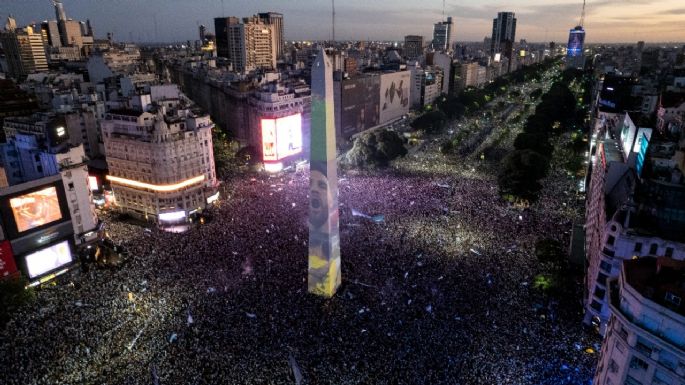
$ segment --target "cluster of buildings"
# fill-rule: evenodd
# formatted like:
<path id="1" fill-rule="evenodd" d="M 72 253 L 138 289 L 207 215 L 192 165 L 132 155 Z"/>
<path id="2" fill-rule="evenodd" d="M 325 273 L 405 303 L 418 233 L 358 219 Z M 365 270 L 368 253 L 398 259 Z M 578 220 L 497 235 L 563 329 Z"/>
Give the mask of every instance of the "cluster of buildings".
<path id="1" fill-rule="evenodd" d="M 219 198 L 213 151 L 213 123 L 209 116 L 180 91 L 178 85 L 167 82 L 162 75 L 154 72 L 154 64 L 136 45 L 116 44 L 109 39 L 106 44 L 97 45 L 89 23 L 81 23 L 67 18 L 61 1 L 53 1 L 58 19 L 19 29 L 11 16 L 0 36 L 3 56 L 0 63 L 4 77 L 0 82 L 3 92 L 0 101 L 0 124 L 2 131 L 0 146 L 0 278 L 21 274 L 35 285 L 66 271 L 78 261 L 92 255 L 103 243 L 106 232 L 98 218 L 98 208 L 112 207 L 121 213 L 167 226 L 176 226 L 191 221 Z"/>
<path id="2" fill-rule="evenodd" d="M 586 270 L 584 305 L 586 323 L 595 327 L 604 338 L 594 384 L 677 384 L 685 382 L 685 240 L 685 89 L 683 79 L 683 47 L 645 47 L 641 41 L 636 47 L 593 47 L 593 64 L 598 80 L 595 87 L 592 132 L 589 161 L 585 232 Z M 644 58 L 659 58 L 646 67 Z"/>

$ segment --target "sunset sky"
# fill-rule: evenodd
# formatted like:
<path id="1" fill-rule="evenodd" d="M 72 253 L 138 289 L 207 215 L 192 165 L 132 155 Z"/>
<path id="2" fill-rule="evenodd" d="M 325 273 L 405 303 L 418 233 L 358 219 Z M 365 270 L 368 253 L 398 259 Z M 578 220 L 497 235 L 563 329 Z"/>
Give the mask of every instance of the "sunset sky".
<path id="1" fill-rule="evenodd" d="M 116 40 L 154 41 L 181 41 L 197 39 L 197 25 L 204 24 L 213 32 L 213 18 L 224 15 L 244 17 L 258 12 L 271 11 L 284 13 L 286 40 L 314 40 L 331 38 L 331 2 L 327 0 L 179 0 L 63 0 L 68 16 L 80 20 L 91 19 L 98 37 L 103 37 L 109 31 L 114 32 Z M 528 0 L 508 1 L 486 0 L 447 0 L 446 15 L 454 17 L 455 27 L 454 39 L 461 41 L 479 41 L 491 33 L 492 18 L 500 11 L 514 11 L 518 19 L 517 39 L 525 38 L 529 41 L 566 41 L 568 30 L 577 24 L 581 13 L 582 1 L 554 0 Z M 685 0 L 588 0 L 585 26 L 588 42 L 634 42 L 640 40 L 651 42 L 685 41 Z M 442 0 L 338 0 L 336 4 L 336 39 L 402 40 L 404 35 L 412 34 L 431 36 L 433 23 L 442 19 Z M 0 15 L 4 21 L 8 14 L 14 15 L 20 25 L 55 17 L 50 0 L 1 0 Z"/>

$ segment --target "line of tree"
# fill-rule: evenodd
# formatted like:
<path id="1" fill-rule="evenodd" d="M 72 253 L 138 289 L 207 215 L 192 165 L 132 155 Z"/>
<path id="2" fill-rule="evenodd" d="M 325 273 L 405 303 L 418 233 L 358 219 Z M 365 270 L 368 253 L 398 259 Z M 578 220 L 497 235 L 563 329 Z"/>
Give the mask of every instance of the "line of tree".
<path id="1" fill-rule="evenodd" d="M 500 193 L 506 197 L 523 199 L 530 201 L 535 200 L 542 186 L 540 182 L 548 173 L 550 169 L 550 162 L 554 149 L 550 141 L 552 137 L 577 127 L 578 123 L 577 105 L 575 96 L 568 86 L 574 81 L 582 76 L 582 72 L 574 70 L 567 70 L 562 75 L 560 79 L 553 83 L 548 92 L 541 96 L 541 100 L 535 109 L 535 113 L 529 116 L 521 133 L 514 140 L 514 150 L 502 160 L 498 178 Z"/>

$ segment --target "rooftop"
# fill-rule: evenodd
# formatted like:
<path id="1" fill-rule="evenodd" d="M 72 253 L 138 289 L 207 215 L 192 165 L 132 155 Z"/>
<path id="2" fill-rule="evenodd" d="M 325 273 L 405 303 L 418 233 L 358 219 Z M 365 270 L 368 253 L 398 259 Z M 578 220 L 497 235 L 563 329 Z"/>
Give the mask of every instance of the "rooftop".
<path id="1" fill-rule="evenodd" d="M 624 261 L 624 267 L 625 281 L 644 297 L 685 317 L 685 261 L 678 261 L 665 257 L 644 257 L 639 259 Z"/>

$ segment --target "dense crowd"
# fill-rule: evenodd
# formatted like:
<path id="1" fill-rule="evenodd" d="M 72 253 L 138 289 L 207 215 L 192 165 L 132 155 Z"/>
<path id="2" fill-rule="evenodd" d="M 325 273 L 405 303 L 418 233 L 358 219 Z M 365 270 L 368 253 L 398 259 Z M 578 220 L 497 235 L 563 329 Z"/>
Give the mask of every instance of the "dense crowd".
<path id="1" fill-rule="evenodd" d="M 424 153 L 401 161 L 391 170 L 369 173 L 350 173 L 340 178 L 341 245 L 343 284 L 335 298 L 326 301 L 306 293 L 307 259 L 307 172 L 301 172 L 273 178 L 261 177 L 227 183 L 223 189 L 223 198 L 210 221 L 181 234 L 152 230 L 113 220 L 106 222 L 109 235 L 130 250 L 126 263 L 119 269 L 90 269 L 39 291 L 37 303 L 16 314 L 0 335 L 0 364 L 4 369 L 2 384 L 219 384 L 296 383 L 296 378 L 306 384 L 588 384 L 595 357 L 584 350 L 598 342 L 580 326 L 579 295 L 551 299 L 532 287 L 532 279 L 543 270 L 533 253 L 533 244 L 540 238 L 554 238 L 567 245 L 571 222 L 578 213 L 568 192 L 571 182 L 562 174 L 551 175 L 541 201 L 524 210 L 515 209 L 498 197 L 495 181 L 479 173 L 477 164 L 449 165 Z M 384 214 L 382 224 L 352 214 L 352 210 L 370 215 Z"/>
<path id="2" fill-rule="evenodd" d="M 438 141 L 429 141 L 385 171 L 347 173 L 340 176 L 340 226 L 343 285 L 329 301 L 306 293 L 308 178 L 306 170 L 274 177 L 238 178 L 223 185 L 221 202 L 211 211 L 211 220 L 180 234 L 148 229 L 106 217 L 107 234 L 129 251 L 123 267 L 80 271 L 38 291 L 36 302 L 16 313 L 0 334 L 0 384 L 477 384 L 589 384 L 595 362 L 598 339 L 581 326 L 580 294 L 572 289 L 549 295 L 534 286 L 535 277 L 554 268 L 537 260 L 533 244 L 546 237 L 567 246 L 573 221 L 580 220 L 582 208 L 572 192 L 574 182 L 559 170 L 547 177 L 539 200 L 527 208 L 515 207 L 499 197 L 493 164 L 479 158 L 448 160 L 438 153 Z"/>

